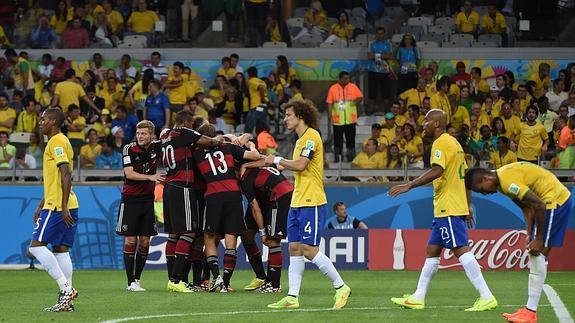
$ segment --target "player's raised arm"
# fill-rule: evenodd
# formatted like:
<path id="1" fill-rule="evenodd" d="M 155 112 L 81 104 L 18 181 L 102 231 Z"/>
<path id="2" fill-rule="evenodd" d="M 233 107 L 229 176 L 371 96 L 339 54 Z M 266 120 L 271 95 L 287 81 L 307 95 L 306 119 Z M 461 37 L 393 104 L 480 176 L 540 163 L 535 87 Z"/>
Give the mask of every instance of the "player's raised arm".
<path id="1" fill-rule="evenodd" d="M 251 160 L 256 161 L 260 159 L 260 154 L 259 152 L 256 148 L 254 143 L 252 142 L 248 142 L 247 147 L 250 150 L 246 150 L 243 155 L 243 159 L 246 160 Z"/>
<path id="2" fill-rule="evenodd" d="M 198 139 L 197 144 L 202 146 L 209 147 L 217 146 L 221 145 L 224 141 L 224 139 L 222 136 L 210 137 L 202 135 L 200 135 L 202 136 Z"/>

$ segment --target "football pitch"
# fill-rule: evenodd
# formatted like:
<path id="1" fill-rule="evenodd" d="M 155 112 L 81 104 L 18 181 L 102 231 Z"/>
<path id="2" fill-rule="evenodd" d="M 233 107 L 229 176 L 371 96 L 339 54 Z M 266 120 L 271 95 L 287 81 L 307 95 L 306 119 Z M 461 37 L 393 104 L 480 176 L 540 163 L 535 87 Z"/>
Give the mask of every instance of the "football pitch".
<path id="1" fill-rule="evenodd" d="M 142 286 L 148 291 L 139 293 L 125 291 L 124 271 L 78 271 L 74 273 L 74 286 L 79 290 L 79 296 L 75 301 L 76 311 L 72 313 L 54 313 L 42 312 L 43 308 L 53 305 L 57 297 L 57 286 L 43 270 L 0 271 L 0 298 L 3 309 L 0 313 L 0 322 L 103 322 L 142 321 L 153 322 L 221 322 L 229 320 L 236 322 L 377 322 L 506 322 L 500 315 L 504 312 L 512 312 L 524 305 L 527 295 L 528 271 L 514 272 L 483 272 L 492 291 L 499 301 L 499 306 L 495 311 L 476 313 L 463 312 L 464 308 L 472 306 L 477 294 L 462 271 L 440 271 L 432 282 L 426 301 L 427 308 L 423 310 L 407 310 L 394 306 L 388 298 L 413 292 L 419 272 L 359 271 L 353 270 L 341 271 L 342 276 L 353 292 L 345 309 L 336 311 L 330 309 L 333 304 L 333 289 L 330 282 L 317 270 L 305 271 L 300 298 L 300 310 L 267 310 L 266 305 L 276 301 L 287 293 L 287 270 L 283 271 L 282 284 L 284 291 L 280 294 L 257 294 L 241 290 L 253 277 L 252 271 L 236 271 L 232 279 L 232 286 L 239 291 L 227 294 L 213 293 L 176 294 L 166 292 L 166 272 L 158 270 L 145 270 L 142 277 Z M 546 281 L 557 293 L 571 315 L 575 316 L 575 272 L 550 272 Z M 558 317 L 544 292 L 538 313 L 540 322 L 559 322 Z"/>

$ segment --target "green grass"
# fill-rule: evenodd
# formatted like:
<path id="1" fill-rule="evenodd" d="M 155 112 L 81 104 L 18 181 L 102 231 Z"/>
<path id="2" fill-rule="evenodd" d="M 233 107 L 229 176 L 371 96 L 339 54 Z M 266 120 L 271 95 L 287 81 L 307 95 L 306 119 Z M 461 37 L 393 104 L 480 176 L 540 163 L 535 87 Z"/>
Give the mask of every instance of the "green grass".
<path id="1" fill-rule="evenodd" d="M 177 294 L 165 292 L 166 276 L 165 271 L 144 271 L 142 285 L 149 290 L 143 293 L 130 293 L 125 291 L 124 273 L 120 271 L 79 271 L 74 274 L 74 285 L 80 293 L 76 302 L 76 313 L 49 313 L 41 311 L 45 307 L 53 305 L 56 299 L 57 286 L 44 271 L 0 271 L 0 299 L 3 309 L 0 313 L 0 322 L 55 322 L 74 321 L 83 323 L 137 316 L 175 314 L 185 314 L 181 316 L 148 319 L 149 322 L 180 322 L 185 321 L 208 322 L 221 322 L 225 320 L 257 322 L 276 320 L 280 322 L 365 322 L 369 321 L 402 322 L 505 322 L 500 313 L 512 311 L 526 302 L 527 290 L 527 272 L 486 272 L 485 277 L 501 306 L 493 312 L 467 313 L 462 310 L 473 304 L 476 293 L 463 272 L 443 271 L 436 276 L 427 297 L 427 309 L 422 311 L 406 310 L 393 306 L 388 299 L 414 290 L 419 272 L 342 271 L 342 276 L 353 291 L 347 309 L 340 311 L 322 311 L 333 306 L 331 283 L 317 271 L 306 271 L 300 298 L 300 309 L 321 311 L 273 312 L 267 310 L 266 305 L 277 300 L 287 292 L 287 271 L 283 272 L 282 282 L 285 289 L 281 295 L 268 294 L 262 295 L 240 291 L 232 294 L 207 293 Z M 571 313 L 575 315 L 575 273 L 549 273 L 547 283 L 554 287 Z M 546 297 L 542 296 L 538 317 L 540 322 L 558 322 L 556 317 Z M 231 284 L 239 290 L 254 276 L 249 271 L 239 271 L 234 274 Z M 251 313 L 217 314 L 231 311 L 256 311 Z"/>

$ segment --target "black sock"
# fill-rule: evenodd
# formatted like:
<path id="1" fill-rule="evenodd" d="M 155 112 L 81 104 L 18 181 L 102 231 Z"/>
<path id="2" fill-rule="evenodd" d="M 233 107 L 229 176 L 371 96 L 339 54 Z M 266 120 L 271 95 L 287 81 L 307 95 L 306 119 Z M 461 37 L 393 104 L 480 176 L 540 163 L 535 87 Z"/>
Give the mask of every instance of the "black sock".
<path id="1" fill-rule="evenodd" d="M 127 280 L 129 286 L 134 280 L 134 274 L 135 256 L 135 252 L 136 246 L 131 244 L 125 244 L 124 247 L 124 251 L 123 256 Z"/>
<path id="2" fill-rule="evenodd" d="M 190 247 L 194 239 L 186 235 L 182 235 L 178 240 L 175 251 L 175 259 L 173 267 L 172 277 L 172 281 L 178 283 L 184 280 L 185 275 L 187 281 L 187 273 L 186 269 L 188 262 L 188 258 Z"/>
<path id="3" fill-rule="evenodd" d="M 228 287 L 236 265 L 237 255 L 237 251 L 234 249 L 227 249 L 225 250 L 224 259 L 224 277 L 223 275 L 224 286 Z"/>
<path id="4" fill-rule="evenodd" d="M 188 278 L 190 270 L 191 270 L 192 265 L 192 261 L 190 261 L 189 258 L 185 266 L 183 274 L 181 278 L 181 280 L 185 282 L 185 283 L 189 283 L 189 278 Z"/>
<path id="5" fill-rule="evenodd" d="M 175 250 L 178 239 L 174 238 L 168 238 L 166 244 L 165 251 L 167 267 L 168 274 L 168 278 L 171 279 L 172 277 L 173 270 L 173 266 L 175 259 Z"/>
<path id="6" fill-rule="evenodd" d="M 270 282 L 274 288 L 280 287 L 281 272 L 282 268 L 283 258 L 281 246 L 276 246 L 278 247 L 273 247 L 269 249 L 268 258 L 268 273 L 267 271 L 268 282 Z"/>
<path id="7" fill-rule="evenodd" d="M 263 264 L 260 250 L 257 245 L 253 244 L 254 245 L 244 245 L 250 264 L 257 278 L 264 280 L 266 279 L 266 275 Z"/>
<path id="8" fill-rule="evenodd" d="M 135 264 L 134 279 L 140 280 L 141 276 L 141 274 L 145 266 L 147 260 L 148 254 L 148 250 L 141 250 L 141 249 L 136 253 L 135 260 Z"/>
<path id="9" fill-rule="evenodd" d="M 203 272 L 202 279 L 203 281 L 211 279 L 210 278 L 211 268 L 208 263 L 206 258 L 206 260 L 203 260 Z"/>
<path id="10" fill-rule="evenodd" d="M 217 256 L 208 256 L 207 258 L 207 262 L 212 275 L 215 278 L 219 276 L 220 276 Z"/>

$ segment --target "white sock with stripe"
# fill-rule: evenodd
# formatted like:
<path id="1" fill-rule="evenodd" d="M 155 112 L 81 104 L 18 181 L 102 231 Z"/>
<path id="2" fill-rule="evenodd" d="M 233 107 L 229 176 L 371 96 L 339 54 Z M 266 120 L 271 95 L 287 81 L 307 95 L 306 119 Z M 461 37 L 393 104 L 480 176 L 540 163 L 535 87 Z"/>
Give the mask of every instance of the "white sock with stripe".
<path id="1" fill-rule="evenodd" d="M 464 269 L 467 276 L 470 281 L 479 293 L 481 298 L 485 300 L 492 298 L 493 296 L 487 284 L 482 275 L 481 269 L 477 261 L 474 256 L 471 252 L 467 252 L 459 257 L 459 260 Z"/>
<path id="2" fill-rule="evenodd" d="M 73 267 L 69 252 L 66 252 L 62 253 L 54 253 L 56 259 L 64 275 L 71 286 L 72 286 Z"/>
<path id="3" fill-rule="evenodd" d="M 43 265 L 45 269 L 48 273 L 57 283 L 60 289 L 60 290 L 68 292 L 71 291 L 71 286 L 62 271 L 54 254 L 45 246 L 39 246 L 35 247 L 30 247 L 29 250 L 32 255 Z"/>
<path id="4" fill-rule="evenodd" d="M 437 272 L 439 267 L 440 259 L 439 257 L 434 257 L 430 258 L 426 258 L 425 262 L 420 275 L 416 291 L 412 296 L 413 299 L 417 301 L 424 302 L 425 298 L 429 285 L 431 281 Z"/>
<path id="5" fill-rule="evenodd" d="M 288 295 L 298 297 L 305 268 L 305 260 L 304 256 L 290 256 L 290 263 L 288 271 L 289 288 Z"/>
<path id="6" fill-rule="evenodd" d="M 537 311 L 539 301 L 541 296 L 543 285 L 544 285 L 547 273 L 547 262 L 545 256 L 541 255 L 535 256 L 529 254 L 529 267 L 530 269 L 528 283 L 528 301 L 526 307 L 530 310 Z"/>
<path id="7" fill-rule="evenodd" d="M 332 280 L 333 285 L 336 289 L 341 287 L 345 284 L 339 273 L 331 261 L 326 255 L 319 251 L 312 260 L 312 261 L 325 276 Z"/>

